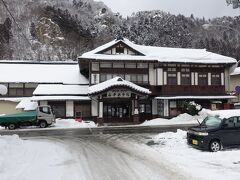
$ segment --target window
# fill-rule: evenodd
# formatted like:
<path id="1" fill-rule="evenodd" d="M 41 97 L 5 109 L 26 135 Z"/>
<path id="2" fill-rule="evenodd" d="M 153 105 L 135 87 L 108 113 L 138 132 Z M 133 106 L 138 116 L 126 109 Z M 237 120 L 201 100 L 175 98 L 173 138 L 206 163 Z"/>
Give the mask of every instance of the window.
<path id="1" fill-rule="evenodd" d="M 112 68 L 112 63 L 108 62 L 104 62 L 100 64 L 100 67 L 103 68 Z"/>
<path id="2" fill-rule="evenodd" d="M 220 74 L 211 74 L 211 84 L 214 85 L 221 85 L 221 79 L 220 76 L 221 78 Z"/>
<path id="3" fill-rule="evenodd" d="M 151 113 L 151 105 L 149 104 L 141 103 L 143 104 L 139 104 L 139 113 Z"/>
<path id="4" fill-rule="evenodd" d="M 147 84 L 148 82 L 148 75 L 143 75 L 143 83 Z"/>
<path id="5" fill-rule="evenodd" d="M 20 96 L 24 96 L 23 89 L 23 84 L 21 83 L 18 83 L 14 84 L 9 84 L 9 93 L 8 91 L 9 96 L 14 96 L 19 97 Z"/>
<path id="6" fill-rule="evenodd" d="M 191 83 L 190 73 L 190 69 L 188 68 L 182 68 L 181 71 L 181 84 L 184 85 L 190 85 Z"/>
<path id="7" fill-rule="evenodd" d="M 112 79 L 112 74 L 107 74 L 107 80 L 108 80 Z"/>
<path id="8" fill-rule="evenodd" d="M 92 63 L 92 71 L 99 71 L 99 63 Z"/>
<path id="9" fill-rule="evenodd" d="M 164 100 L 157 100 L 157 111 L 159 116 L 164 116 Z"/>
<path id="10" fill-rule="evenodd" d="M 100 81 L 103 82 L 107 80 L 107 75 L 105 74 L 100 74 Z"/>
<path id="11" fill-rule="evenodd" d="M 116 53 L 119 54 L 123 54 L 124 52 L 124 47 L 120 44 L 121 45 L 116 46 Z"/>
<path id="12" fill-rule="evenodd" d="M 148 64 L 146 63 L 138 63 L 137 66 L 137 68 L 148 68 Z"/>
<path id="13" fill-rule="evenodd" d="M 132 74 L 131 77 L 131 82 L 137 82 L 137 75 L 136 74 Z"/>
<path id="14" fill-rule="evenodd" d="M 208 85 L 208 81 L 207 74 L 201 73 L 203 74 L 199 73 L 198 78 L 198 84 L 201 85 Z"/>
<path id="15" fill-rule="evenodd" d="M 125 75 L 125 80 L 130 81 L 131 81 L 131 79 L 130 75 Z"/>
<path id="16" fill-rule="evenodd" d="M 124 68 L 124 63 L 115 63 L 114 61 L 113 66 L 113 68 Z"/>
<path id="17" fill-rule="evenodd" d="M 39 107 L 39 111 L 43 113 L 50 114 L 51 114 L 51 112 L 49 108 L 50 107 Z"/>
<path id="18" fill-rule="evenodd" d="M 168 85 L 177 85 L 177 74 L 175 73 L 168 73 L 168 80 L 167 78 Z"/>
<path id="19" fill-rule="evenodd" d="M 126 63 L 125 66 L 125 68 L 136 68 L 136 63 Z"/>

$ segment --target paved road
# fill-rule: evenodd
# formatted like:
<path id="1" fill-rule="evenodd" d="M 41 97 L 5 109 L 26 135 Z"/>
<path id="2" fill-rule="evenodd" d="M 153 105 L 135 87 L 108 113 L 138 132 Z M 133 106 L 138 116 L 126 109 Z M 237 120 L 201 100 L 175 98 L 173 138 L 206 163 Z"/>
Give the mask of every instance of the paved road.
<path id="1" fill-rule="evenodd" d="M 151 140 L 152 134 L 114 134 L 88 135 L 74 136 L 66 134 L 63 136 L 41 137 L 33 137 L 33 139 L 44 140 L 50 141 L 54 143 L 62 144 L 63 147 L 67 148 L 72 155 L 72 159 L 65 163 L 70 171 L 61 179 L 82 180 L 150 180 L 179 179 L 177 180 L 186 179 L 192 179 L 182 174 L 180 170 L 176 169 L 175 165 L 170 163 L 158 152 L 146 144 Z"/>
<path id="2" fill-rule="evenodd" d="M 8 135 L 17 134 L 22 137 L 26 137 L 47 136 L 61 136 L 70 135 L 75 136 L 80 135 L 84 135 L 105 134 L 122 134 L 147 133 L 153 133 L 172 132 L 176 132 L 178 128 L 179 129 L 185 130 L 189 127 L 193 126 L 193 124 L 188 124 L 184 125 L 169 125 L 149 126 L 111 126 L 113 127 L 107 126 L 102 127 L 86 128 L 67 128 L 59 129 L 53 128 L 39 129 L 41 128 L 33 129 L 18 129 L 10 131 L 11 130 L 0 130 L 0 135 Z"/>

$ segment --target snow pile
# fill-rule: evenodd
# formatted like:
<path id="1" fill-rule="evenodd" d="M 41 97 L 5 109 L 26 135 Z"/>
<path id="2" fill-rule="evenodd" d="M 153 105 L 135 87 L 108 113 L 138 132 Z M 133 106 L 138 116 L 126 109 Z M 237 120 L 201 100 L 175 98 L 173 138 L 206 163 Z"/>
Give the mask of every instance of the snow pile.
<path id="1" fill-rule="evenodd" d="M 0 95 L 6 95 L 7 93 L 7 87 L 5 86 L 0 84 Z"/>
<path id="2" fill-rule="evenodd" d="M 32 180 L 38 180 L 49 179 L 53 180 L 62 179 L 66 172 L 68 168 L 69 164 L 65 163 L 72 160 L 71 154 L 59 144 L 56 142 L 53 144 L 46 140 L 41 140 L 36 141 L 30 140 L 24 140 L 20 139 L 16 134 L 12 136 L 0 136 L 0 147 L 1 151 L 0 162 L 0 174 L 1 180 L 17 179 Z"/>
<path id="3" fill-rule="evenodd" d="M 180 115 L 171 119 L 158 118 L 156 119 L 151 120 L 147 120 L 140 125 L 168 125 L 185 124 L 198 124 L 198 120 L 200 122 L 204 121 L 203 120 L 208 114 L 212 110 L 202 109 L 202 111 L 200 111 L 198 116 L 192 116 L 186 113 Z"/>
<path id="4" fill-rule="evenodd" d="M 209 111 L 208 114 L 212 116 L 220 116 L 218 117 L 222 119 L 225 118 L 229 118 L 235 116 L 240 116 L 240 110 L 238 109 L 232 109 L 230 110 L 221 110 L 213 111 Z"/>
<path id="5" fill-rule="evenodd" d="M 96 124 L 92 121 L 83 121 L 79 122 L 74 119 L 56 119 L 56 123 L 50 128 L 83 128 L 92 127 L 96 127 Z"/>
<path id="6" fill-rule="evenodd" d="M 174 163 L 176 167 L 180 169 L 187 174 L 191 175 L 197 179 L 216 179 L 223 180 L 228 179 L 235 180 L 239 179 L 240 175 L 239 169 L 240 161 L 237 157 L 240 157 L 240 150 L 233 149 L 224 151 L 216 152 L 218 153 L 205 152 L 193 148 L 187 144 L 186 135 L 187 131 L 178 130 L 176 133 L 170 132 L 160 134 L 154 137 L 153 140 L 156 145 L 152 146 L 158 151 L 159 151 L 161 156 L 167 159 L 170 163 Z"/>

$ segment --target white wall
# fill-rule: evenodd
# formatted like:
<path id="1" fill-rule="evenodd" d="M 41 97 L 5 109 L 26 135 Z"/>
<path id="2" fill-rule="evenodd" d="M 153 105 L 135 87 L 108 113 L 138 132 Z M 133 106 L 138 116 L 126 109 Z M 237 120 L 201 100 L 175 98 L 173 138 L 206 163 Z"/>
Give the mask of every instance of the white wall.
<path id="1" fill-rule="evenodd" d="M 162 68 L 158 68 L 157 71 L 157 79 L 156 77 L 157 81 L 157 85 L 163 85 L 163 69 Z"/>
<path id="2" fill-rule="evenodd" d="M 72 101 L 66 101 L 66 117 L 74 117 L 74 102 Z"/>
<path id="3" fill-rule="evenodd" d="M 154 99 L 152 101 L 152 113 L 153 115 L 157 115 L 158 114 L 157 109 L 157 101 L 158 100 Z"/>
<path id="4" fill-rule="evenodd" d="M 164 100 L 164 115 L 165 117 L 169 116 L 169 100 Z"/>
<path id="5" fill-rule="evenodd" d="M 208 85 L 211 85 L 211 73 L 208 73 Z"/>
<path id="6" fill-rule="evenodd" d="M 153 64 L 149 64 L 149 77 L 150 85 L 156 85 L 156 74 L 155 76 L 156 72 L 153 67 Z"/>
<path id="7" fill-rule="evenodd" d="M 98 116 L 98 99 L 97 101 L 96 97 L 93 97 L 91 101 L 91 108 L 92 116 Z"/>

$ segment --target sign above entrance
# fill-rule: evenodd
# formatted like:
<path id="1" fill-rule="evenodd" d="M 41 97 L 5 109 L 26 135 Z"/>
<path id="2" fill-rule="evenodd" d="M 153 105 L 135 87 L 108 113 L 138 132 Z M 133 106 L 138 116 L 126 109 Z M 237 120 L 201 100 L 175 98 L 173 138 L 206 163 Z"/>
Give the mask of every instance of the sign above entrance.
<path id="1" fill-rule="evenodd" d="M 127 98 L 131 97 L 131 91 L 121 90 L 112 90 L 107 92 L 107 97 L 110 98 Z"/>

